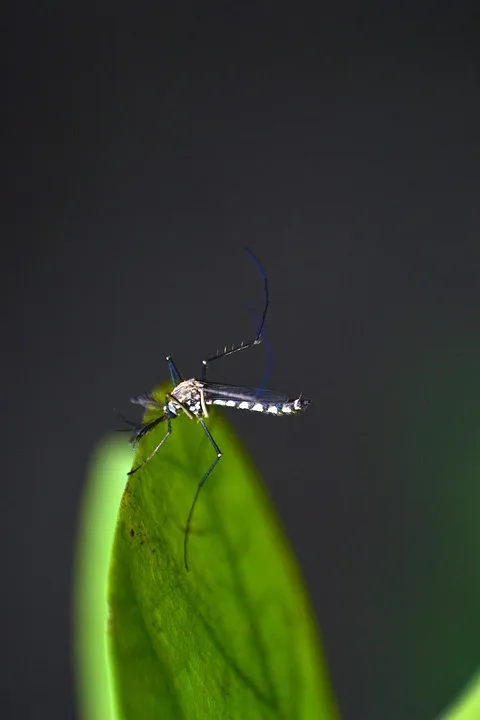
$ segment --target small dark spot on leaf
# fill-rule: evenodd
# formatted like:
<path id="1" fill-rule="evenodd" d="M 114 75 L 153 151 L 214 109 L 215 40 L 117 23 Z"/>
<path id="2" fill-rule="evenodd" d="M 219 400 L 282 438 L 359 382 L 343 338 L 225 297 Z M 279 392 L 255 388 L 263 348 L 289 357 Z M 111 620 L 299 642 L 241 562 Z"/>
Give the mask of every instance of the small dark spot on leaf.
<path id="1" fill-rule="evenodd" d="M 130 536 L 133 537 L 134 537 L 135 533 L 134 529 L 132 527 L 130 531 Z"/>

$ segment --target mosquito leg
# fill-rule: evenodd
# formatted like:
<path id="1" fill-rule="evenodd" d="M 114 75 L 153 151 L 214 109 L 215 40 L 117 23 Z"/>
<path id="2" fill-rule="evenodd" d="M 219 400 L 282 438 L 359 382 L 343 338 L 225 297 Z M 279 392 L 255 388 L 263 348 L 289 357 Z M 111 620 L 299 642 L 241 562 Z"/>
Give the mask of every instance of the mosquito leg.
<path id="1" fill-rule="evenodd" d="M 159 424 L 165 420 L 165 416 L 164 414 L 147 423 L 140 425 L 134 434 L 133 441 L 134 443 L 138 443 L 141 438 L 145 436 Z"/>
<path id="2" fill-rule="evenodd" d="M 166 358 L 173 386 L 175 388 L 177 384 L 182 382 L 183 379 L 174 362 L 172 357 L 169 354 Z"/>
<path id="3" fill-rule="evenodd" d="M 257 266 L 264 280 L 264 285 L 265 303 L 259 328 L 256 337 L 252 340 L 246 343 L 242 342 L 239 346 L 232 346 L 229 350 L 225 347 L 223 352 L 217 353 L 211 357 L 202 361 L 201 381 L 204 382 L 206 380 L 208 364 L 214 361 L 244 350 L 259 344 L 262 342 L 262 334 L 268 308 L 269 304 L 269 298 L 268 279 L 265 270 L 257 257 L 249 248 L 245 248 L 247 252 L 251 257 Z"/>
<path id="4" fill-rule="evenodd" d="M 157 452 L 172 432 L 171 423 L 171 416 L 166 409 L 165 414 L 140 427 L 140 429 L 134 434 L 134 441 L 135 443 L 153 429 L 159 423 L 166 419 L 167 421 L 167 431 L 165 435 L 149 455 L 138 465 L 127 473 L 127 475 L 132 475 L 149 462 L 149 461 Z"/>
<path id="5" fill-rule="evenodd" d="M 203 420 L 199 420 L 199 423 L 207 436 L 216 453 L 216 457 L 199 483 L 187 518 L 184 540 L 184 564 L 187 571 L 189 571 L 187 556 L 188 544 L 188 540 L 191 522 L 195 507 L 201 490 L 207 479 L 219 461 L 223 454 L 209 431 Z"/>

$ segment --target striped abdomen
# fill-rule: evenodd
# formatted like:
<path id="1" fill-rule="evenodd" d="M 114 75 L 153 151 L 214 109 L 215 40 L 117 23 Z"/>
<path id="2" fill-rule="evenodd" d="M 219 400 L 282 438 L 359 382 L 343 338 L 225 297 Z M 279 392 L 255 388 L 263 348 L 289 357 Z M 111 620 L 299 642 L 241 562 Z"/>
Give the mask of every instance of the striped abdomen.
<path id="1" fill-rule="evenodd" d="M 273 404 L 259 401 L 255 402 L 229 400 L 227 399 L 206 400 L 206 405 L 218 405 L 238 409 L 264 413 L 278 416 L 295 414 L 306 409 L 311 401 L 302 398 L 298 398 L 279 404 Z"/>
<path id="2" fill-rule="evenodd" d="M 256 412 L 279 416 L 296 414 L 306 409 L 311 402 L 301 397 L 292 400 L 285 395 L 267 390 L 252 389 L 235 386 L 205 383 L 203 390 L 206 405 L 215 405 Z"/>

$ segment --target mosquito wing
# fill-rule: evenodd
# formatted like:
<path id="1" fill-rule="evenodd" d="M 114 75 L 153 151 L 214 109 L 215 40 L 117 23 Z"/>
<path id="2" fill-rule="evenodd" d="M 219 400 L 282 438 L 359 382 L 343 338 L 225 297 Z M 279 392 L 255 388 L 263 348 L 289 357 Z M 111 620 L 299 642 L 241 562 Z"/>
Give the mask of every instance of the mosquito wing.
<path id="1" fill-rule="evenodd" d="M 204 394 L 206 402 L 212 402 L 216 400 L 231 400 L 237 402 L 255 402 L 257 401 L 274 405 L 286 403 L 290 399 L 287 395 L 272 391 L 263 389 L 205 382 L 204 385 Z"/>

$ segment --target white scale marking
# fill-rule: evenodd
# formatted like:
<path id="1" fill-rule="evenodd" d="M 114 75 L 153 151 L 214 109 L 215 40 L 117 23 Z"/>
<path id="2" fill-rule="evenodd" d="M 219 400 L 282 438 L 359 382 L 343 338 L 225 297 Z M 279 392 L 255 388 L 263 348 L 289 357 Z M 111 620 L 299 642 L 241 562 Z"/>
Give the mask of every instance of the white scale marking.
<path id="1" fill-rule="evenodd" d="M 290 414 L 301 409 L 300 403 L 300 399 L 295 400 L 292 408 L 292 404 L 284 404 L 280 409 L 275 405 L 266 406 L 261 403 L 256 403 L 252 406 L 250 402 L 244 401 L 239 403 L 236 401 L 230 400 L 216 399 L 206 404 L 212 404 L 240 409 L 249 410 L 259 412 L 265 412 L 272 414 Z M 198 404 L 191 409 L 194 411 L 200 410 L 200 407 Z"/>

